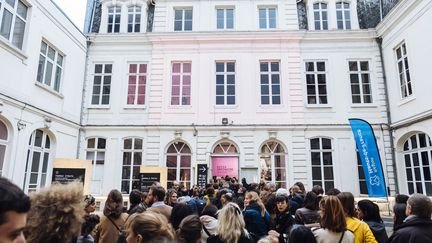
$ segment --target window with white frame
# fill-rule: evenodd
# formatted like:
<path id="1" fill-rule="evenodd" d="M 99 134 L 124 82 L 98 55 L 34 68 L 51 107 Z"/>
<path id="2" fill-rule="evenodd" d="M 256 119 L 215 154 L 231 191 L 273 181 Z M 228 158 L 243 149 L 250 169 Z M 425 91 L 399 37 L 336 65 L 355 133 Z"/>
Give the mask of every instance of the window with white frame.
<path id="1" fill-rule="evenodd" d="M 110 33 L 116 33 L 120 32 L 121 11 L 121 6 L 113 6 L 108 8 L 108 21 L 107 32 Z"/>
<path id="2" fill-rule="evenodd" d="M 174 9 L 174 31 L 190 31 L 192 30 L 193 10 L 190 8 L 185 8 L 183 9 Z"/>
<path id="3" fill-rule="evenodd" d="M 92 161 L 92 166 L 91 189 L 91 194 L 100 195 L 102 192 L 102 187 L 104 171 L 104 167 L 106 148 L 106 138 L 101 138 L 95 137 L 97 138 L 88 138 L 87 140 L 86 155 L 86 159 Z"/>
<path id="4" fill-rule="evenodd" d="M 306 74 L 307 104 L 328 104 L 327 90 L 326 69 L 324 61 L 311 61 L 305 63 Z"/>
<path id="5" fill-rule="evenodd" d="M 216 62 L 216 105 L 235 105 L 235 62 Z"/>
<path id="6" fill-rule="evenodd" d="M 401 90 L 401 94 L 402 98 L 405 98 L 411 96 L 413 92 L 412 88 L 412 84 L 410 75 L 406 45 L 407 44 L 403 43 L 399 45 L 395 48 L 395 49 L 397 60 L 398 71 L 400 83 Z"/>
<path id="7" fill-rule="evenodd" d="M 312 171 L 312 185 L 319 185 L 323 187 L 324 191 L 328 191 L 330 189 L 334 188 L 334 177 L 332 155 L 332 143 L 331 139 L 325 138 L 314 138 L 310 140 L 311 163 Z"/>
<path id="8" fill-rule="evenodd" d="M 349 61 L 349 71 L 351 87 L 352 101 L 353 104 L 372 103 L 372 96 L 370 78 L 369 61 Z"/>
<path id="9" fill-rule="evenodd" d="M 6 155 L 7 144 L 8 142 L 8 130 L 5 124 L 0 119 L 0 176 L 1 176 L 3 172 L 3 168 Z"/>
<path id="10" fill-rule="evenodd" d="M 260 71 L 261 105 L 276 105 L 281 104 L 280 81 L 280 70 L 279 65 L 280 65 L 279 61 L 260 61 Z"/>
<path id="11" fill-rule="evenodd" d="M 172 78 L 171 101 L 171 105 L 191 105 L 191 62 L 172 62 Z"/>
<path id="12" fill-rule="evenodd" d="M 190 188 L 191 184 L 191 150 L 189 146 L 183 142 L 178 141 L 171 144 L 168 148 L 166 154 L 166 163 L 168 176 L 167 174 L 168 189 L 172 186 L 173 182 L 176 181 L 185 186 L 185 188 Z"/>
<path id="13" fill-rule="evenodd" d="M 423 133 L 417 133 L 408 138 L 403 147 L 403 153 L 405 164 L 406 175 L 408 190 L 409 194 L 417 193 L 424 194 L 428 196 L 432 196 L 432 181 L 431 177 L 432 161 L 432 143 L 430 138 L 427 134 Z"/>
<path id="14" fill-rule="evenodd" d="M 259 18 L 259 28 L 262 29 L 275 29 L 276 27 L 276 16 L 277 8 L 275 7 L 260 7 L 258 8 Z"/>
<path id="15" fill-rule="evenodd" d="M 232 8 L 218 8 L 216 9 L 217 19 L 217 29 L 233 29 L 234 27 L 234 9 Z"/>
<path id="16" fill-rule="evenodd" d="M 313 4 L 314 22 L 315 30 L 327 30 L 328 28 L 328 17 L 327 4 L 325 3 L 315 3 Z"/>
<path id="17" fill-rule="evenodd" d="M 51 154 L 51 144 L 50 139 L 47 133 L 39 129 L 37 129 L 31 134 L 29 142 L 29 146 L 27 152 L 27 157 L 25 170 L 24 185 L 25 192 L 33 192 L 44 186 L 49 178 L 47 178 L 47 173 L 49 165 Z"/>
<path id="18" fill-rule="evenodd" d="M 344 2 L 342 1 L 340 2 L 336 2 L 336 9 L 337 25 L 338 29 L 351 29 L 351 22 L 350 9 L 350 5 L 348 2 Z"/>
<path id="19" fill-rule="evenodd" d="M 121 192 L 124 194 L 129 194 L 132 190 L 136 189 L 140 190 L 140 166 L 142 165 L 143 157 L 142 159 L 143 153 L 143 140 L 139 138 L 128 138 L 123 140 L 123 158 L 122 175 Z"/>
<path id="20" fill-rule="evenodd" d="M 261 176 L 261 180 L 267 182 L 271 182 L 275 183 L 278 188 L 286 188 L 286 174 L 285 155 L 286 157 L 285 151 L 283 147 L 279 142 L 275 141 L 268 141 L 261 147 L 260 156 Z"/>
<path id="21" fill-rule="evenodd" d="M 110 92 L 112 72 L 112 64 L 95 64 L 94 74 L 94 78 L 92 96 L 91 104 L 94 105 L 107 105 L 109 104 L 110 96 Z"/>
<path id="22" fill-rule="evenodd" d="M 141 7 L 139 6 L 132 6 L 128 8 L 128 31 L 129 33 L 134 32 L 140 32 L 141 14 Z"/>
<path id="23" fill-rule="evenodd" d="M 143 64 L 133 63 L 134 64 L 129 64 L 128 83 L 128 89 L 127 104 L 130 105 L 144 105 L 145 103 L 145 99 L 147 72 L 147 64 Z"/>
<path id="24" fill-rule="evenodd" d="M 0 35 L 10 43 L 19 49 L 22 49 L 25 31 L 27 20 L 28 7 L 23 1 L 17 0 L 0 0 Z"/>
<path id="25" fill-rule="evenodd" d="M 58 50 L 51 45 L 42 40 L 41 46 L 38 67 L 37 76 L 36 80 L 41 83 L 46 85 L 59 93 L 62 75 L 63 67 L 64 55 L 60 54 Z"/>

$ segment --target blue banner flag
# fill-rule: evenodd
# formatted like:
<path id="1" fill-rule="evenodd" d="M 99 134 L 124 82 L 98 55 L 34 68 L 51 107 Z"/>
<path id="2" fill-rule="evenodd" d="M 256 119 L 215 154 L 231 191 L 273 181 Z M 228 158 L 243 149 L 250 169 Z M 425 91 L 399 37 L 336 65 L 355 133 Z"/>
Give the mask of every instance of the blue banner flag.
<path id="1" fill-rule="evenodd" d="M 353 132 L 357 147 L 362 163 L 368 190 L 368 195 L 371 197 L 387 197 L 385 181 L 383 173 L 381 161 L 375 137 L 373 130 L 371 126 L 367 121 L 360 119 L 349 119 L 350 124 Z"/>

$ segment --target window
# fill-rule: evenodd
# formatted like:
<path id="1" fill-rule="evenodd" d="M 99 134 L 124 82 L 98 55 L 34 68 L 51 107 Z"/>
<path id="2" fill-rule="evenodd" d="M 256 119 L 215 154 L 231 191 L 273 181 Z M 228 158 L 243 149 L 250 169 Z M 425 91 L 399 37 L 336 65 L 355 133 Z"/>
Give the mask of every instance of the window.
<path id="1" fill-rule="evenodd" d="M 8 139 L 8 131 L 6 126 L 0 119 L 0 176 L 1 176 L 3 172 L 3 168 L 5 159 L 6 151 Z"/>
<path id="2" fill-rule="evenodd" d="M 107 32 L 110 33 L 118 33 L 120 30 L 121 11 L 121 6 L 113 6 L 108 9 L 108 25 Z"/>
<path id="3" fill-rule="evenodd" d="M 365 176 L 361 159 L 357 149 L 356 148 L 357 163 L 359 182 L 360 194 L 368 194 L 368 191 Z"/>
<path id="4" fill-rule="evenodd" d="M 349 61 L 349 70 L 351 86 L 352 99 L 352 103 L 356 104 L 367 103 L 372 103 L 372 97 L 370 80 L 369 61 Z"/>
<path id="5" fill-rule="evenodd" d="M 171 101 L 171 105 L 190 105 L 191 101 L 191 63 L 180 62 L 172 63 L 172 80 Z"/>
<path id="6" fill-rule="evenodd" d="M 192 30 L 192 26 L 193 10 L 191 9 L 175 9 L 174 12 L 175 16 L 174 21 L 174 30 L 177 31 L 190 31 Z"/>
<path id="7" fill-rule="evenodd" d="M 144 105 L 145 103 L 146 80 L 147 70 L 147 64 L 129 64 L 128 85 L 128 89 L 127 104 L 130 105 Z"/>
<path id="8" fill-rule="evenodd" d="M 91 104 L 94 105 L 107 105 L 109 104 L 112 69 L 112 64 L 95 64 L 94 77 L 93 90 L 92 95 L 92 99 Z"/>
<path id="9" fill-rule="evenodd" d="M 321 61 L 314 62 L 306 62 L 305 65 L 306 69 L 307 103 L 310 104 L 328 104 L 327 94 L 326 79 L 326 73 L 325 62 Z"/>
<path id="10" fill-rule="evenodd" d="M 92 161 L 92 166 L 91 189 L 91 194 L 101 195 L 102 191 L 102 187 L 104 171 L 104 166 L 106 147 L 106 139 L 102 138 L 89 138 L 87 140 L 86 155 L 86 159 Z"/>
<path id="11" fill-rule="evenodd" d="M 132 190 L 136 189 L 140 190 L 140 166 L 142 165 L 143 145 L 143 140 L 139 138 L 130 138 L 124 139 L 123 148 L 123 158 L 122 175 L 121 192 L 124 194 L 129 194 Z"/>
<path id="12" fill-rule="evenodd" d="M 334 176 L 333 169 L 332 152 L 332 148 L 331 139 L 323 138 L 315 138 L 310 140 L 311 155 L 312 175 L 312 185 L 319 185 L 323 187 L 324 191 L 328 191 L 330 189 L 334 188 Z"/>
<path id="13" fill-rule="evenodd" d="M 219 8 L 215 11 L 217 11 L 217 29 L 233 29 L 234 27 L 234 9 L 230 8 Z"/>
<path id="14" fill-rule="evenodd" d="M 314 18 L 315 30 L 327 30 L 328 28 L 328 23 L 327 8 L 327 4 L 325 3 L 314 3 L 313 6 Z"/>
<path id="15" fill-rule="evenodd" d="M 337 23 L 338 29 L 351 29 L 350 9 L 350 4 L 345 2 L 338 2 L 336 3 L 336 7 Z"/>
<path id="16" fill-rule="evenodd" d="M 128 32 L 140 32 L 141 13 L 141 7 L 139 6 L 132 6 L 128 8 Z"/>
<path id="17" fill-rule="evenodd" d="M 263 61 L 265 62 L 260 62 L 260 74 L 261 96 L 261 104 L 266 105 L 271 104 L 269 105 L 281 104 L 280 87 L 280 79 L 279 62 L 269 62 Z"/>
<path id="18" fill-rule="evenodd" d="M 18 0 L 0 0 L 0 36 L 4 37 L 10 43 L 20 49 L 22 49 L 26 24 L 27 20 L 27 14 L 28 8 L 22 1 Z"/>
<path id="19" fill-rule="evenodd" d="M 259 7 L 258 11 L 259 13 L 259 28 L 262 29 L 275 29 L 276 27 L 276 7 Z"/>
<path id="20" fill-rule="evenodd" d="M 235 62 L 216 62 L 216 105 L 235 105 Z"/>
<path id="21" fill-rule="evenodd" d="M 262 146 L 260 156 L 261 176 L 261 180 L 268 182 L 272 182 L 276 184 L 278 188 L 286 188 L 286 177 L 285 154 L 285 150 L 279 142 L 274 141 L 270 141 Z"/>
<path id="22" fill-rule="evenodd" d="M 63 64 L 64 56 L 61 54 L 52 46 L 43 41 L 42 41 L 38 66 L 37 78 L 36 79 L 37 81 L 46 85 L 50 87 L 59 93 L 60 88 L 61 76 L 62 78 Z"/>
<path id="23" fill-rule="evenodd" d="M 166 157 L 166 164 L 168 171 L 167 179 L 168 185 L 169 189 L 174 181 L 177 181 L 183 185 L 187 188 L 190 188 L 191 184 L 191 151 L 188 145 L 182 142 L 175 142 L 169 146 L 167 150 Z"/>
<path id="24" fill-rule="evenodd" d="M 412 95 L 413 91 L 412 90 L 412 86 L 410 74 L 409 69 L 407 52 L 405 43 L 403 43 L 398 46 L 395 48 L 396 53 L 398 70 L 400 83 L 402 99 Z"/>
<path id="25" fill-rule="evenodd" d="M 48 167 L 51 155 L 51 146 L 50 139 L 47 133 L 41 130 L 37 129 L 31 134 L 29 142 L 29 146 L 27 151 L 26 170 L 25 169 L 24 186 L 25 192 L 32 192 L 42 187 L 46 184 L 47 180 L 47 175 Z"/>
<path id="26" fill-rule="evenodd" d="M 409 194 L 417 193 L 424 194 L 428 196 L 432 196 L 431 164 L 432 162 L 432 143 L 430 137 L 424 133 L 417 133 L 409 138 L 404 144 L 403 151 L 404 161 L 405 159 L 406 176 Z"/>

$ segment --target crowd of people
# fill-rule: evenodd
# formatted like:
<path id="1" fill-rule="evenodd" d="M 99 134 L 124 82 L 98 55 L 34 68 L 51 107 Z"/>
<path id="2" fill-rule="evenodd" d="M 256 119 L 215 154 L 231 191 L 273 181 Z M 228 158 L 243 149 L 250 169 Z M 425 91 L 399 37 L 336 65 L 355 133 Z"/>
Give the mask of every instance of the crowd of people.
<path id="1" fill-rule="evenodd" d="M 167 190 L 156 181 L 145 193 L 134 189 L 129 195 L 129 208 L 125 208 L 123 194 L 117 190 L 112 190 L 108 195 L 102 212 L 96 212 L 96 199 L 90 195 L 83 195 L 83 186 L 78 182 L 63 184 L 55 184 L 32 193 L 28 196 L 18 187 L 5 178 L 0 177 L 0 243 L 14 242 L 47 243 L 110 243 L 131 242 L 228 243 L 297 243 L 399 243 L 432 242 L 432 202 L 428 197 L 421 194 L 405 195 L 397 195 L 393 209 L 394 217 L 394 226 L 392 234 L 388 237 L 378 205 L 367 199 L 356 202 L 352 193 L 332 189 L 326 192 L 317 184 L 308 192 L 300 181 L 296 183 L 288 189 L 278 188 L 272 183 L 248 183 L 243 179 L 240 184 L 235 178 L 216 178 L 208 183 L 205 188 L 194 186 L 189 190 L 176 181 Z"/>

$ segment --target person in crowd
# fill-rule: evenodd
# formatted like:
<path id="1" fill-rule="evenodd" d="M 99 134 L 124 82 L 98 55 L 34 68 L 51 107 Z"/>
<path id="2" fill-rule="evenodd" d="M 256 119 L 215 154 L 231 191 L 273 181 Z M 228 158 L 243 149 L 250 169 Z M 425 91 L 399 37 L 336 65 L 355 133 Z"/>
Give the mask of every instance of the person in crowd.
<path id="1" fill-rule="evenodd" d="M 96 226 L 100 221 L 100 219 L 98 215 L 94 214 L 89 214 L 84 216 L 84 222 L 81 227 L 81 233 L 76 242 L 79 243 L 92 243 L 94 242 L 94 238 L 92 237 L 92 233 Z"/>
<path id="2" fill-rule="evenodd" d="M 225 193 L 221 196 L 221 204 L 223 208 L 226 204 L 227 204 L 233 201 L 233 193 L 229 192 Z"/>
<path id="3" fill-rule="evenodd" d="M 217 230 L 217 234 L 211 236 L 207 239 L 207 243 L 253 243 L 252 239 L 245 228 L 245 222 L 240 209 L 235 203 L 229 203 L 221 209 L 218 215 L 219 224 Z"/>
<path id="4" fill-rule="evenodd" d="M 300 191 L 298 193 L 302 195 L 303 195 L 304 198 L 306 194 L 306 190 L 304 184 L 301 182 L 297 182 L 295 183 L 294 184 L 294 185 L 299 187 Z"/>
<path id="5" fill-rule="evenodd" d="M 215 190 L 212 185 L 211 187 L 206 188 L 206 192 L 204 198 L 206 202 L 206 204 L 207 206 L 211 204 L 214 204 L 215 198 L 216 192 L 215 194 Z"/>
<path id="6" fill-rule="evenodd" d="M 320 224 L 321 228 L 316 228 L 312 230 L 315 237 L 317 243 L 354 243 L 354 235 L 347 228 L 343 206 L 339 200 L 336 196 L 328 196 L 323 198 L 320 202 Z"/>
<path id="7" fill-rule="evenodd" d="M 84 218 L 85 213 L 84 209 L 83 194 L 83 187 L 81 183 L 77 182 L 72 182 L 67 184 L 52 184 L 51 186 L 43 188 L 37 192 L 30 194 L 31 206 L 28 216 L 27 224 L 25 230 L 25 234 L 28 242 L 35 243 L 50 243 L 67 242 L 71 241 L 73 237 L 79 235 Z"/>
<path id="8" fill-rule="evenodd" d="M 322 187 L 323 186 L 318 185 L 314 185 L 311 191 L 313 192 L 318 196 L 322 196 L 324 195 L 324 191 Z"/>
<path id="9" fill-rule="evenodd" d="M 405 213 L 407 204 L 407 200 L 409 199 L 409 196 L 402 194 L 400 194 L 395 197 L 395 204 L 393 207 L 393 222 L 394 222 L 393 226 L 393 230 L 398 226 L 402 224 L 406 218 L 407 217 Z"/>
<path id="10" fill-rule="evenodd" d="M 96 205 L 95 198 L 91 195 L 89 194 L 84 197 L 85 207 L 84 209 L 86 214 L 88 215 L 92 213 L 96 210 Z"/>
<path id="11" fill-rule="evenodd" d="M 297 224 L 308 225 L 312 224 L 312 226 L 318 226 L 320 221 L 319 206 L 318 196 L 313 192 L 311 191 L 306 194 L 306 195 L 304 203 L 304 207 L 302 208 L 297 209 L 296 213 L 295 214 L 295 221 Z M 313 225 L 313 224 L 317 224 L 318 225 Z"/>
<path id="12" fill-rule="evenodd" d="M 17 186 L 4 177 L 0 177 L 0 242 L 5 243 L 25 243 L 26 241 L 25 237 L 23 233 L 27 220 L 27 214 L 31 206 L 30 202 L 30 198 Z"/>
<path id="13" fill-rule="evenodd" d="M 279 243 L 279 241 L 278 237 L 277 237 L 273 235 L 268 235 L 264 237 L 259 240 L 258 243 Z"/>
<path id="14" fill-rule="evenodd" d="M 432 242 L 432 222 L 431 218 L 432 214 L 432 203 L 430 198 L 422 194 L 414 194 L 409 197 L 407 202 L 406 213 L 407 217 L 403 223 L 395 228 L 395 230 L 390 238 L 388 242 L 391 243 L 407 243 L 428 242 Z"/>
<path id="15" fill-rule="evenodd" d="M 142 194 L 139 190 L 135 189 L 131 191 L 131 192 L 129 195 L 129 199 L 130 205 L 129 210 L 126 212 L 130 215 L 134 213 L 141 213 L 145 211 L 146 209 L 145 205 L 142 202 Z"/>
<path id="16" fill-rule="evenodd" d="M 316 243 L 316 241 L 315 237 L 310 228 L 303 225 L 294 225 L 291 230 L 289 236 L 288 241 L 286 242 L 295 243 L 297 242 L 302 243 Z"/>
<path id="17" fill-rule="evenodd" d="M 336 196 L 342 192 L 338 189 L 336 188 L 332 188 L 330 189 L 326 192 L 326 195 L 330 196 L 331 195 Z"/>
<path id="18" fill-rule="evenodd" d="M 276 215 L 276 210 L 275 212 L 276 206 L 276 199 L 275 201 L 276 195 L 276 185 L 275 183 L 267 182 L 264 187 L 264 191 L 263 191 L 259 194 L 262 201 L 265 206 L 267 212 L 269 213 L 272 220 L 274 219 Z"/>
<path id="19" fill-rule="evenodd" d="M 201 238 L 202 224 L 198 215 L 190 215 L 188 216 L 182 220 L 177 231 L 177 238 L 179 243 L 197 243 L 201 242 Z"/>
<path id="20" fill-rule="evenodd" d="M 275 224 L 275 230 L 270 230 L 268 233 L 278 238 L 280 243 L 285 243 L 288 238 L 291 229 L 295 222 L 290 212 L 289 207 L 290 209 L 289 201 L 288 197 L 283 195 L 276 197 L 276 209 L 273 211 L 276 211 Z"/>
<path id="21" fill-rule="evenodd" d="M 244 208 L 244 200 L 246 191 L 247 191 L 245 187 L 240 186 L 237 192 L 237 197 L 235 201 L 242 211 Z"/>
<path id="22" fill-rule="evenodd" d="M 142 196 L 141 201 L 142 201 L 144 206 L 146 209 L 150 207 L 151 205 L 150 198 L 148 198 L 148 191 L 144 191 L 143 193 L 142 191 Z"/>
<path id="23" fill-rule="evenodd" d="M 337 196 L 343 206 L 346 218 L 347 229 L 354 233 L 355 239 L 355 243 L 377 243 L 377 242 L 372 232 L 369 227 L 365 222 L 361 221 L 357 218 L 354 201 L 354 197 L 352 193 L 348 192 L 340 192 Z"/>
<path id="24" fill-rule="evenodd" d="M 357 214 L 359 219 L 362 220 L 367 223 L 373 234 L 378 243 L 386 243 L 388 240 L 388 238 L 383 220 L 381 219 L 380 212 L 378 205 L 369 200 L 365 199 L 359 201 L 357 206 L 358 206 Z"/>
<path id="25" fill-rule="evenodd" d="M 208 238 L 209 237 L 217 234 L 217 228 L 219 223 L 217 218 L 218 210 L 216 206 L 214 205 L 209 205 L 205 207 L 204 208 L 201 215 L 200 220 L 203 226 L 203 228 L 201 234 L 201 243 L 205 243 Z"/>
<path id="26" fill-rule="evenodd" d="M 117 242 L 119 235 L 120 231 L 123 230 L 125 222 L 129 214 L 125 213 L 124 214 L 123 199 L 121 192 L 115 189 L 110 191 L 107 198 L 103 211 L 103 215 L 101 216 L 100 223 L 96 227 L 96 232 L 95 242 L 102 243 L 108 243 Z"/>
<path id="27" fill-rule="evenodd" d="M 158 213 L 164 215 L 167 219 L 169 221 L 171 217 L 172 207 L 164 204 L 165 193 L 166 195 L 165 189 L 161 186 L 151 186 L 148 195 L 149 200 L 152 204 L 152 206 L 147 209 L 149 211 Z"/>
<path id="28" fill-rule="evenodd" d="M 173 189 L 178 192 L 180 189 L 180 183 L 178 181 L 174 181 L 172 184 L 172 188 L 170 189 Z"/>
<path id="29" fill-rule="evenodd" d="M 190 206 L 185 203 L 177 203 L 173 208 L 170 217 L 170 221 L 175 231 L 176 230 L 178 229 L 180 224 L 183 219 L 190 215 L 192 215 L 195 213 L 193 209 Z"/>
<path id="30" fill-rule="evenodd" d="M 290 194 L 289 198 L 290 202 L 290 210 L 292 215 L 295 215 L 296 210 L 299 208 L 303 207 L 304 199 L 303 195 L 299 192 L 301 192 L 299 187 L 296 185 L 295 185 L 290 188 Z"/>
<path id="31" fill-rule="evenodd" d="M 126 226 L 126 230 L 127 236 L 126 241 L 129 243 L 152 243 L 168 241 L 175 241 L 175 233 L 171 225 L 165 217 L 161 217 L 159 213 L 148 211 L 146 211 L 140 214 L 135 214 L 131 216 Z"/>
<path id="32" fill-rule="evenodd" d="M 174 207 L 174 206 L 177 202 L 178 195 L 176 190 L 174 189 L 168 189 L 166 194 L 165 201 L 164 201 L 166 205 L 173 207 Z"/>
<path id="33" fill-rule="evenodd" d="M 251 235 L 255 242 L 256 242 L 261 238 L 266 235 L 267 235 L 268 231 L 272 228 L 272 225 L 269 213 L 265 209 L 264 205 L 256 192 L 252 191 L 246 193 L 244 204 L 246 209 L 243 212 L 244 220 L 246 224 L 246 228 Z"/>

